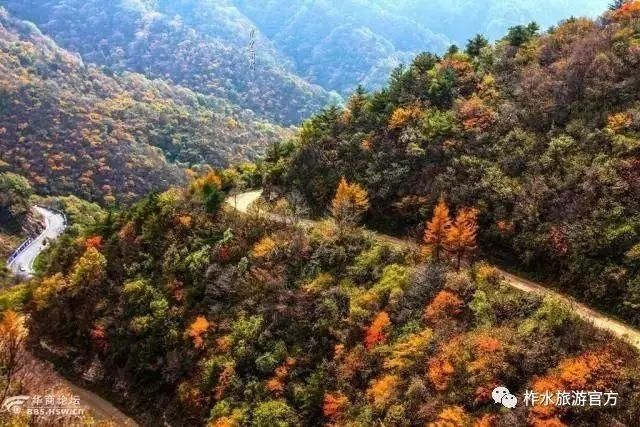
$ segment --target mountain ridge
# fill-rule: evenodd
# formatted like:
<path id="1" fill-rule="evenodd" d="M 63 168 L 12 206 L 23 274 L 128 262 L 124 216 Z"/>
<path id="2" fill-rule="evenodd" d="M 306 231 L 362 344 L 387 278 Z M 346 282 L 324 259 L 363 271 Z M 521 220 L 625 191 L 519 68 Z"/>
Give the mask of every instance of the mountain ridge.
<path id="1" fill-rule="evenodd" d="M 253 27 L 242 16 L 223 4 L 202 0 L 186 0 L 178 3 L 167 1 L 149 2 L 120 0 L 106 4 L 99 0 L 66 0 L 43 2 L 39 0 L 0 1 L 18 17 L 32 21 L 62 46 L 80 53 L 86 61 L 109 67 L 117 72 L 130 71 L 140 72 L 151 78 L 163 78 L 202 93 L 218 96 L 271 120 L 285 125 L 296 124 L 327 104 L 339 101 L 339 97 L 305 81 L 287 70 L 288 62 L 262 41 L 256 53 L 257 65 L 251 69 L 248 51 L 250 36 Z"/>
<path id="2" fill-rule="evenodd" d="M 33 24 L 13 18 L 3 9 L 0 13 L 1 30 L 0 87 L 3 93 L 0 140 L 2 168 L 26 175 L 35 187 L 44 194 L 61 194 L 74 193 L 86 199 L 104 201 L 104 197 L 129 202 L 151 191 L 161 190 L 188 180 L 184 169 L 227 165 L 231 160 L 240 161 L 256 157 L 271 143 L 286 136 L 289 131 L 270 124 L 249 111 L 237 108 L 222 99 L 198 94 L 160 80 L 149 80 L 141 75 L 127 72 L 117 76 L 109 76 L 94 66 L 85 64 L 78 56 L 60 48 Z"/>

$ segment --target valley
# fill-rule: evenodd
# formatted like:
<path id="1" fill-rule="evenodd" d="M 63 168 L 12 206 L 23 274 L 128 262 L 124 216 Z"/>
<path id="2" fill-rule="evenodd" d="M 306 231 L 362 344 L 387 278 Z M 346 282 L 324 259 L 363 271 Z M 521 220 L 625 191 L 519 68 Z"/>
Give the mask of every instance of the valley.
<path id="1" fill-rule="evenodd" d="M 0 426 L 94 425 L 244 427 L 363 426 L 492 427 L 635 426 L 640 415 L 640 75 L 640 0 L 539 2 L 498 0 L 435 2 L 369 0 L 344 2 L 223 0 L 148 1 L 0 0 L 0 407 Z"/>

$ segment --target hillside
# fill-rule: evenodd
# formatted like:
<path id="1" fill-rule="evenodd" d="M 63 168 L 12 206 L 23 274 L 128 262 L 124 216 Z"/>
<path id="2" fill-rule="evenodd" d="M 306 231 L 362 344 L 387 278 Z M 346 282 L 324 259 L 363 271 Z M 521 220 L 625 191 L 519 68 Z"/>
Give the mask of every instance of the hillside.
<path id="1" fill-rule="evenodd" d="M 3 10 L 0 14 L 0 90 L 2 94 L 0 109 L 0 171 L 7 169 L 26 176 L 38 192 L 46 194 L 73 194 L 89 200 L 130 202 L 143 195 L 187 181 L 183 169 L 205 165 L 221 166 L 260 155 L 268 144 L 285 136 L 286 131 L 265 121 L 218 98 L 201 95 L 159 80 L 149 80 L 140 74 L 126 73 L 119 76 L 110 76 L 98 68 L 88 65 L 44 36 L 31 24 L 15 20 Z"/>
<path id="2" fill-rule="evenodd" d="M 49 253 L 43 277 L 31 285 L 33 299 L 30 305 L 32 342 L 43 340 L 58 349 L 58 361 L 80 376 L 91 366 L 97 386 L 112 390 L 143 425 L 157 425 L 162 419 L 174 425 L 240 426 L 365 425 L 501 426 L 513 425 L 631 425 L 640 415 L 636 390 L 640 382 L 638 356 L 632 349 L 573 317 L 568 308 L 551 299 L 542 301 L 501 286 L 498 274 L 486 264 L 458 272 L 419 253 L 380 242 L 358 229 L 325 222 L 309 230 L 267 221 L 259 215 L 241 216 L 211 206 L 206 200 L 222 180 L 214 174 L 185 189 L 175 189 L 147 199 L 106 222 L 66 237 Z M 595 408 L 519 406 L 515 411 L 499 410 L 491 398 L 491 390 L 502 383 L 521 399 L 525 390 L 610 390 L 624 395 L 624 406 Z"/>
<path id="3" fill-rule="evenodd" d="M 305 200 L 313 212 L 323 215 L 342 176 L 365 187 L 372 204 L 364 220 L 374 228 L 410 234 L 421 240 L 425 223 L 441 195 L 451 207 L 472 206 L 479 208 L 483 249 L 506 264 L 533 272 L 564 290 L 639 325 L 638 307 L 640 284 L 640 168 L 640 78 L 636 71 L 640 61 L 640 3 L 632 2 L 598 20 L 569 19 L 543 34 L 534 26 L 515 27 L 495 45 L 472 43 L 462 52 L 439 57 L 422 53 L 407 67 L 394 70 L 389 86 L 375 93 L 356 92 L 343 109 L 331 108 L 307 121 L 296 144 L 270 151 L 268 162 L 274 166 L 269 179 L 275 192 L 286 190 Z"/>
<path id="4" fill-rule="evenodd" d="M 20 366 L 25 352 L 50 361 L 76 386 L 97 392 L 142 426 L 209 427 L 637 427 L 640 416 L 640 60 L 640 0 L 618 0 L 598 18 L 569 18 L 545 29 L 528 19 L 533 14 L 544 24 L 577 2 L 478 0 L 420 2 L 412 0 L 281 1 L 217 0 L 50 0 L 0 1 L 26 21 L 19 21 L 0 8 L 0 256 L 19 242 L 20 227 L 35 203 L 66 212 L 68 226 L 62 235 L 33 245 L 34 275 L 28 280 L 9 276 L 0 259 L 0 397 L 36 394 L 27 384 L 41 374 Z M 358 86 L 343 103 L 320 107 L 333 96 L 299 76 L 346 91 L 357 81 L 385 85 L 373 91 Z M 38 415 L 0 410 L 0 426 L 38 425 Z M 248 38 L 255 36 L 260 51 L 255 72 L 246 69 Z M 481 26 L 488 34 L 468 39 L 452 19 Z M 288 123 L 312 114 L 294 133 L 266 120 Z M 442 44 L 441 52 L 416 54 L 424 48 Z M 591 14 L 596 1 L 587 0 L 579 8 Z M 465 43 L 446 50 L 451 38 Z M 513 393 L 505 402 L 495 392 Z"/>
<path id="5" fill-rule="evenodd" d="M 256 48 L 256 68 L 251 70 L 248 51 L 251 33 L 255 26 L 225 1 L 215 2 L 206 0 L 168 1 L 141 1 L 61 0 L 53 1 L 31 0 L 5 0 L 0 3 L 17 16 L 35 23 L 63 47 L 80 54 L 86 62 L 107 66 L 115 72 L 134 71 L 152 78 L 163 78 L 205 94 L 215 95 L 278 123 L 295 124 L 332 101 L 340 99 L 321 88 L 308 83 L 291 71 L 287 59 L 277 53 L 266 39 L 259 38 Z"/>
<path id="6" fill-rule="evenodd" d="M 106 65 L 116 71 L 130 70 L 142 73 L 152 78 L 165 78 L 203 93 L 217 95 L 279 123 L 296 124 L 336 98 L 327 92 L 333 90 L 346 95 L 360 84 L 375 90 L 385 84 L 390 71 L 401 63 L 408 63 L 414 55 L 424 51 L 443 53 L 450 44 L 463 45 L 478 32 L 492 39 L 500 37 L 510 26 L 536 21 L 546 27 L 569 15 L 594 16 L 609 5 L 606 0 L 592 0 L 581 2 L 551 0 L 514 2 L 502 0 L 425 2 L 406 0 L 348 0 L 337 2 L 322 0 L 296 2 L 279 0 L 262 1 L 250 0 L 127 1 L 29 0 L 1 0 L 0 5 L 4 5 L 17 16 L 34 22 L 64 47 L 81 54 L 87 62 Z M 252 30 L 256 30 L 257 68 L 250 70 L 248 50 Z"/>
<path id="7" fill-rule="evenodd" d="M 578 2 L 570 0 L 523 0 L 519 1 L 499 0 L 459 0 L 455 1 L 441 0 L 434 0 L 427 2 L 419 0 L 378 0 L 383 7 L 399 15 L 408 17 L 437 34 L 444 34 L 454 43 L 463 46 L 474 33 L 483 34 L 492 41 L 501 38 L 508 29 L 513 26 L 535 21 L 544 29 L 556 24 L 560 20 L 571 16 L 582 17 L 596 17 L 612 3 L 604 0 L 586 0 Z"/>
<path id="8" fill-rule="evenodd" d="M 609 4 L 606 0 L 593 0 L 578 2 L 567 0 L 517 1 L 493 0 L 475 1 L 467 0 L 449 1 L 375 0 L 313 1 L 293 2 L 285 0 L 258 1 L 252 0 L 233 0 L 237 8 L 255 23 L 280 51 L 289 57 L 300 75 L 324 87 L 346 94 L 360 84 L 370 89 L 377 89 L 384 85 L 391 70 L 401 63 L 408 63 L 416 54 L 426 51 L 442 54 L 452 43 L 462 46 L 478 32 L 492 39 L 501 37 L 510 26 L 536 21 L 546 27 L 569 15 L 595 16 Z"/>

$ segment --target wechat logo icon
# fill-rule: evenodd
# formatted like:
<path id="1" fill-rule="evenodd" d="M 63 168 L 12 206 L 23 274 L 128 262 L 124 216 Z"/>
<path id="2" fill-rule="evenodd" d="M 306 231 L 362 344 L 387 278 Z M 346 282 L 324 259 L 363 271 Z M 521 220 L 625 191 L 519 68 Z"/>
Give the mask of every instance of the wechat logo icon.
<path id="1" fill-rule="evenodd" d="M 496 387 L 492 392 L 492 397 L 495 403 L 499 403 L 507 408 L 512 409 L 517 405 L 517 398 L 509 392 L 509 390 L 505 387 Z"/>

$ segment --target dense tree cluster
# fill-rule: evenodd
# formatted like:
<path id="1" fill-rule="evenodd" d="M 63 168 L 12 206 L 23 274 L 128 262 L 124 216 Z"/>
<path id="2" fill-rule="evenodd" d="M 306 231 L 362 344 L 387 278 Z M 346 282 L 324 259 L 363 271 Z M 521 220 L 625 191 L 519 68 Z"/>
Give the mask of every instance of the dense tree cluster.
<path id="1" fill-rule="evenodd" d="M 266 39 L 257 34 L 256 57 L 255 68 L 250 63 L 249 46 L 253 24 L 227 1 L 184 0 L 179 2 L 169 0 L 147 1 L 58 0 L 54 1 L 30 0 L 9 0 L 1 3 L 19 18 L 34 22 L 63 47 L 80 54 L 86 62 L 102 65 L 115 72 L 132 71 L 141 73 L 150 78 L 161 78 L 192 89 L 199 93 L 216 96 L 244 109 L 248 109 L 276 123 L 289 125 L 297 123 L 339 97 L 305 81 L 290 70 L 288 59 L 279 54 Z"/>
<path id="2" fill-rule="evenodd" d="M 223 178 L 211 175 L 189 187 L 151 196 L 114 217 L 70 233 L 50 251 L 43 276 L 30 285 L 34 299 L 29 303 L 31 340 L 48 342 L 78 375 L 97 363 L 108 373 L 96 381 L 128 399 L 123 403 L 146 424 L 154 425 L 165 419 L 173 425 L 241 426 L 360 425 L 476 425 L 481 426 L 524 425 L 530 420 L 581 425 L 631 425 L 640 416 L 636 390 L 640 380 L 638 356 L 628 347 L 573 317 L 566 307 L 552 299 L 542 300 L 512 290 L 501 283 L 499 275 L 486 264 L 455 272 L 442 263 L 426 261 L 419 251 L 385 243 L 354 227 L 344 228 L 327 221 L 309 229 L 268 221 L 259 213 L 246 216 L 209 205 L 207 186 L 218 188 Z M 526 389 L 544 390 L 550 383 L 568 391 L 582 388 L 617 391 L 626 401 L 616 408 L 550 408 L 548 413 L 522 406 L 512 411 L 500 411 L 491 398 L 491 390 L 500 383 L 521 396 Z"/>
<path id="3" fill-rule="evenodd" d="M 250 158 L 260 154 L 267 144 L 284 136 L 285 131 L 258 118 L 251 113 L 233 107 L 225 101 L 209 96 L 204 96 L 159 80 L 151 81 L 138 74 L 126 73 L 117 77 L 109 77 L 93 66 L 86 66 L 80 59 L 59 48 L 30 24 L 18 21 L 0 11 L 0 93 L 0 171 L 7 169 L 23 174 L 41 194 L 74 194 L 82 198 L 107 202 L 129 202 L 151 191 L 167 189 L 170 185 L 187 181 L 183 168 L 197 168 L 204 164 L 223 166 L 229 161 Z"/>
<path id="4" fill-rule="evenodd" d="M 359 83 L 372 90 L 383 86 L 390 71 L 424 49 L 442 54 L 450 44 L 461 44 L 474 33 L 482 33 L 495 40 L 510 26 L 533 20 L 549 25 L 566 16 L 594 16 L 607 6 L 607 0 L 586 0 L 579 2 L 568 0 L 522 0 L 518 2 L 503 0 L 465 0 L 451 1 L 389 0 L 361 1 L 357 0 L 298 2 L 287 0 L 211 0 L 153 1 L 7 0 L 1 3 L 22 18 L 34 22 L 66 48 L 80 53 L 86 61 L 107 66 L 114 71 L 131 70 L 153 77 L 165 78 L 203 93 L 217 95 L 279 123 L 296 124 L 335 97 L 327 91 L 349 94 Z M 249 51 L 252 35 L 256 54 L 255 69 L 251 67 L 252 55 Z"/>
<path id="5" fill-rule="evenodd" d="M 433 0 L 426 2 L 422 0 L 383 0 L 369 1 L 347 0 L 338 1 L 318 0 L 311 2 L 292 2 L 288 0 L 231 0 L 232 4 L 245 15 L 284 53 L 289 57 L 300 75 L 321 86 L 347 94 L 360 84 L 370 89 L 376 89 L 383 86 L 390 71 L 400 63 L 410 61 L 416 53 L 426 50 L 443 53 L 451 43 L 461 44 L 474 33 L 482 33 L 493 39 L 500 37 L 509 26 L 533 20 L 549 25 L 568 15 L 594 16 L 607 6 L 606 0 L 586 0 L 579 2 L 568 0 L 521 0 L 516 2 L 507 0 Z"/>
<path id="6" fill-rule="evenodd" d="M 30 198 L 33 193 L 32 187 L 27 179 L 19 175 L 9 172 L 0 173 L 0 231 L 18 233 L 23 222 L 30 210 Z"/>
<path id="7" fill-rule="evenodd" d="M 640 75 L 636 72 L 640 62 L 640 3 L 632 0 L 605 14 L 600 20 L 570 19 L 541 34 L 534 23 L 511 28 L 505 38 L 492 45 L 479 38 L 471 39 L 465 53 L 453 51 L 442 57 L 426 53 L 417 56 L 410 65 L 393 71 L 388 87 L 372 94 L 357 89 L 344 109 L 330 108 L 305 122 L 296 144 L 268 152 L 267 165 L 272 171 L 267 178 L 270 191 L 299 193 L 314 213 L 323 214 L 333 197 L 332 192 L 343 178 L 366 189 L 370 204 L 365 219 L 372 227 L 420 236 L 440 197 L 453 209 L 477 207 L 481 243 L 486 253 L 539 274 L 559 287 L 640 325 L 640 215 Z M 443 236 L 430 233 L 437 252 Z"/>

